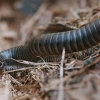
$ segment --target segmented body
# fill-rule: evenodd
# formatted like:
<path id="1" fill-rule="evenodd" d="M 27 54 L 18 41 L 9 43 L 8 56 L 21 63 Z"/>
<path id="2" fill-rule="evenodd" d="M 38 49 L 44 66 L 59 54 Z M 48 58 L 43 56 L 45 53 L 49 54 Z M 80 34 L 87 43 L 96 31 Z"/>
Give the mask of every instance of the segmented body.
<path id="1" fill-rule="evenodd" d="M 74 30 L 66 32 L 61 32 L 49 34 L 44 34 L 39 36 L 32 39 L 28 44 L 17 47 L 12 48 L 4 51 L 0 52 L 0 59 L 3 60 L 8 58 L 12 58 L 18 60 L 19 60 L 36 61 L 34 62 L 38 61 L 40 58 L 40 57 L 45 57 L 51 55 L 60 55 L 62 53 L 62 49 L 65 48 L 67 54 L 68 53 L 69 53 L 81 51 L 92 47 L 98 44 L 99 42 L 100 44 L 100 19 L 99 19 L 94 22 L 89 24 L 90 25 L 83 26 L 83 27 L 76 30 Z M 39 57 L 37 56 L 41 56 Z"/>

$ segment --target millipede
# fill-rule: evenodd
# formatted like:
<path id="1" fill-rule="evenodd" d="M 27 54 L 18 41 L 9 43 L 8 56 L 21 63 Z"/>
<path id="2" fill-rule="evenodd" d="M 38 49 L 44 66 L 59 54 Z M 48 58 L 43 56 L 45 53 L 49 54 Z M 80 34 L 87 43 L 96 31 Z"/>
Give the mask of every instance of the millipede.
<path id="1" fill-rule="evenodd" d="M 49 56 L 57 55 L 61 55 L 63 48 L 65 48 L 65 50 L 66 54 L 67 54 L 71 53 L 85 50 L 90 48 L 100 43 L 100 19 L 98 19 L 93 22 L 87 25 L 75 30 L 64 32 L 60 32 L 49 34 L 51 33 L 45 34 L 43 34 L 39 36 L 35 37 L 28 43 L 27 44 L 16 47 L 2 51 L 0 53 L 0 59 L 2 63 L 5 59 L 12 58 L 18 60 L 23 60 L 35 62 L 39 61 L 40 58 L 37 56 L 44 57 L 42 58 Z"/>

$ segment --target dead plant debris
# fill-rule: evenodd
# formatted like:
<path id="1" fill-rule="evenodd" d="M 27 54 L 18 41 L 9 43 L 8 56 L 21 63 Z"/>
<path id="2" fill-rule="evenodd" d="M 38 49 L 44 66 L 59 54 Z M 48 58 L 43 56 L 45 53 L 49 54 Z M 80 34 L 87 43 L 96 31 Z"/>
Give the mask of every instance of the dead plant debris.
<path id="1" fill-rule="evenodd" d="M 32 62 L 16 60 L 12 59 L 13 60 L 20 64 L 23 64 L 23 66 L 27 66 L 20 69 L 7 71 L 2 72 L 2 68 L 0 68 L 0 100 L 100 100 L 100 48 L 100 44 L 98 44 L 98 45 L 94 47 L 87 50 L 74 53 L 66 55 L 64 49 L 63 50 L 59 60 L 51 62 L 47 62 L 43 59 L 42 58 L 43 62 Z M 0 3 L 0 51 L 7 49 L 11 47 L 27 43 L 29 41 L 34 37 L 43 34 L 58 32 L 62 32 L 80 28 L 81 27 L 91 22 L 100 17 L 100 0 L 39 0 L 41 1 L 37 0 L 33 1 L 36 3 L 32 4 L 31 5 L 31 0 L 27 0 L 24 2 L 21 0 L 9 0 L 9 2 L 6 0 L 1 0 Z M 26 14 L 25 11 L 29 13 L 32 8 L 33 11 L 33 7 L 36 10 L 31 14 Z M 22 11 L 21 9 L 22 5 L 26 5 Z M 31 9 L 26 8 L 31 6 Z M 38 7 L 36 6 L 39 5 Z"/>

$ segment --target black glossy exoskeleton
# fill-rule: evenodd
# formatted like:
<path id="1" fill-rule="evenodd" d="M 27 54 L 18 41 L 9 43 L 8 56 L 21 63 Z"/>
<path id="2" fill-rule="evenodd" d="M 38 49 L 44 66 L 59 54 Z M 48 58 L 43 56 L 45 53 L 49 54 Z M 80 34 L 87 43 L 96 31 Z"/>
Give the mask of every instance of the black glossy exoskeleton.
<path id="1" fill-rule="evenodd" d="M 94 22 L 89 24 L 90 25 L 83 26 L 83 27 L 76 30 L 74 30 L 66 32 L 61 32 L 49 34 L 44 34 L 40 36 L 33 38 L 28 44 L 16 47 L 0 52 L 0 59 L 3 60 L 8 58 L 12 58 L 18 60 L 24 60 L 31 61 L 35 61 L 35 62 L 39 60 L 40 58 L 36 56 L 38 56 L 43 57 L 51 55 L 58 55 L 62 53 L 63 46 L 65 49 L 67 54 L 68 53 L 69 53 L 81 51 L 92 47 L 98 44 L 99 42 L 100 44 L 100 19 L 99 19 Z"/>

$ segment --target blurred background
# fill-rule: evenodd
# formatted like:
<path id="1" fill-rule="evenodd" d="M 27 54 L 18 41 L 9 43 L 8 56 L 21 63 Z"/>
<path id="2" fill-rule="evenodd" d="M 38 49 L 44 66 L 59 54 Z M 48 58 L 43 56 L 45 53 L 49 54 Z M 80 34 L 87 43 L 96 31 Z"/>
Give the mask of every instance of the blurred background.
<path id="1" fill-rule="evenodd" d="M 63 67 L 60 65 L 62 60 L 58 61 L 60 62 L 44 63 L 44 59 L 41 57 L 39 57 L 43 59 L 43 63 L 31 63 L 35 66 L 33 67 L 32 67 L 29 62 L 27 62 L 23 61 L 23 64 L 27 64 L 29 65 L 33 68 L 28 68 L 20 70 L 17 70 L 5 72 L 1 75 L 0 73 L 0 98 L 2 98 L 6 97 L 6 99 L 0 99 L 1 100 L 100 100 L 100 49 L 100 45 L 99 43 L 98 48 L 96 46 L 92 48 L 91 47 L 91 51 L 89 50 L 83 51 L 78 52 L 75 54 L 73 53 L 71 56 L 69 53 L 68 56 L 64 61 Z M 81 27 L 92 22 L 93 21 L 98 18 L 100 18 L 100 0 L 0 0 L 0 51 L 13 47 L 20 45 L 23 45 L 30 41 L 33 38 L 39 35 L 44 34 L 58 32 L 68 31 L 80 28 Z M 59 77 L 62 73 L 64 75 L 61 81 Z M 62 88 L 60 89 L 60 83 L 63 84 Z M 21 61 L 17 59 L 17 63 L 21 63 Z M 14 67 L 19 66 L 15 62 Z M 59 99 L 60 95 L 63 98 L 65 99 Z M 84 60 L 79 60 L 78 58 L 83 59 L 84 57 Z M 11 69 L 9 65 L 7 69 Z M 59 68 L 62 67 L 62 70 Z M 73 55 L 74 54 L 75 55 L 73 58 Z M 2 67 L 1 64 L 0 67 Z M 9 64 L 9 59 L 8 62 Z M 8 99 L 11 98 L 13 99 Z"/>
<path id="2" fill-rule="evenodd" d="M 43 34 L 62 31 L 67 31 L 71 30 L 76 29 L 88 23 L 91 21 L 99 16 L 99 12 L 100 8 L 99 6 L 100 4 L 100 0 L 0 0 L 0 51 L 19 45 L 24 44 L 31 40 L 32 38 L 41 34 Z"/>

